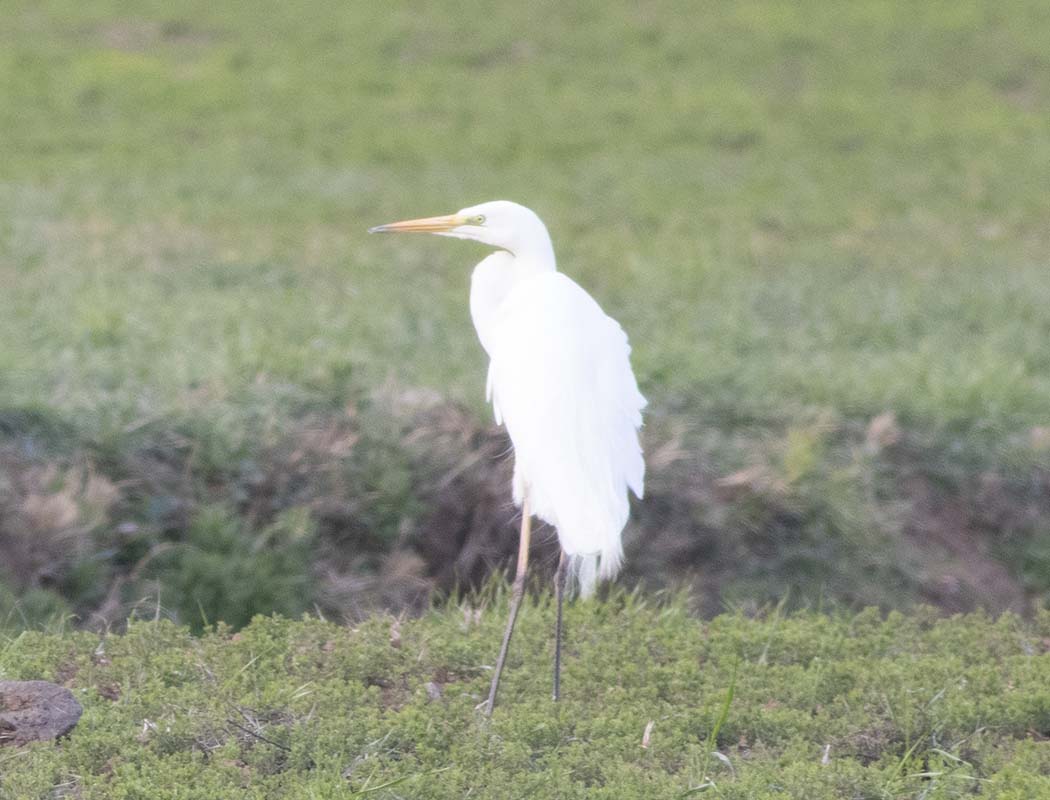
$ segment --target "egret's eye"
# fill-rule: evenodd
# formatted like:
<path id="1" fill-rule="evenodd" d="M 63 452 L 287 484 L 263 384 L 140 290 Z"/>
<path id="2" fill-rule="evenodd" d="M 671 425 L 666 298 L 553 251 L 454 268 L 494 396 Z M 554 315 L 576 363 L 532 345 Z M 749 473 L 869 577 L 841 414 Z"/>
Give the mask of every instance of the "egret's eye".
<path id="1" fill-rule="evenodd" d="M 469 218 L 468 223 L 472 225 L 479 226 L 484 225 L 486 219 L 484 215 L 477 215 Z"/>

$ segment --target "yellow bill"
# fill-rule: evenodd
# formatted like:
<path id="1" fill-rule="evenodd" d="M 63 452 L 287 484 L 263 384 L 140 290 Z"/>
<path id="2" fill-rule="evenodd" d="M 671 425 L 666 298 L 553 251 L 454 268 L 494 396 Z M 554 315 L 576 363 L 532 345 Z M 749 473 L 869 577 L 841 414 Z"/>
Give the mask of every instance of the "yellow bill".
<path id="1" fill-rule="evenodd" d="M 458 227 L 468 224 L 468 218 L 454 214 L 449 215 L 407 220 L 376 226 L 369 229 L 369 233 L 419 232 L 427 233 L 439 233 L 448 232 Z"/>

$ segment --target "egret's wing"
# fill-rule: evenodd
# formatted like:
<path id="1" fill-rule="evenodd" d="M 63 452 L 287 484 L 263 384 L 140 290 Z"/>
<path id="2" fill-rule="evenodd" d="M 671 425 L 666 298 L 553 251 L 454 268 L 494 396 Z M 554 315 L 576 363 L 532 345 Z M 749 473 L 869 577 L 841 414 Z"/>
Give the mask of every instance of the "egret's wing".
<path id="1" fill-rule="evenodd" d="M 518 283 L 499 307 L 498 322 L 493 329 L 489 382 L 493 403 L 507 428 L 515 449 L 517 484 L 526 486 L 533 513 L 555 525 L 564 550 L 571 556 L 600 556 L 599 574 L 605 577 L 615 574 L 622 558 L 621 534 L 628 515 L 628 487 L 639 497 L 643 496 L 644 464 L 637 434 L 645 401 L 639 392 L 629 361 L 630 350 L 625 333 L 582 288 L 561 273 L 545 273 Z"/>

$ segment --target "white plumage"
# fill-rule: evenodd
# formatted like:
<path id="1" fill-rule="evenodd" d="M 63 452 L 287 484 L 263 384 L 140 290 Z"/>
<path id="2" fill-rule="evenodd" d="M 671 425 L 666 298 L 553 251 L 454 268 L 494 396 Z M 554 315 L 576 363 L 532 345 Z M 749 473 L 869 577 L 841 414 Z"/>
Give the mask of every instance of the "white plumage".
<path id="1" fill-rule="evenodd" d="M 643 495 L 644 464 L 637 435 L 644 403 L 630 368 L 626 334 L 577 283 L 557 272 L 545 272 L 518 278 L 490 316 L 483 336 L 490 359 L 489 389 L 497 420 L 505 424 L 514 447 L 515 468 L 513 492 L 515 503 L 520 506 L 527 491 L 534 514 L 554 526 L 585 595 L 592 592 L 596 578 L 614 578 L 622 562 L 621 535 L 629 514 L 628 488 L 639 498 Z M 481 335 L 483 323 L 475 322 Z"/>
<path id="2" fill-rule="evenodd" d="M 463 209 L 456 214 L 380 226 L 376 231 L 418 231 L 476 240 L 500 248 L 477 264 L 472 277 L 470 307 L 477 334 L 490 358 L 488 393 L 498 421 L 506 426 L 514 449 L 515 467 L 513 497 L 519 507 L 527 496 L 532 513 L 554 526 L 584 595 L 591 593 L 597 579 L 613 578 L 622 563 L 622 532 L 629 514 L 627 490 L 643 497 L 644 463 L 637 433 L 646 401 L 639 392 L 629 361 L 630 348 L 625 333 L 580 286 L 558 271 L 547 228 L 533 211 L 509 201 L 494 201 Z"/>

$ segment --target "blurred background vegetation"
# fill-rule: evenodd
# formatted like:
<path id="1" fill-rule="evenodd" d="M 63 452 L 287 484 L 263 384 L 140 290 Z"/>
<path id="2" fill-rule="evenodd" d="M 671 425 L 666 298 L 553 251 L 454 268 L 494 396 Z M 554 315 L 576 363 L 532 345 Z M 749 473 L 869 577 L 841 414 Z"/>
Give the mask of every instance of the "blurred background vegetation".
<path id="1" fill-rule="evenodd" d="M 472 244 L 366 237 L 367 226 L 505 197 L 531 206 L 548 222 L 562 268 L 586 287 L 632 336 L 634 366 L 651 405 L 645 432 L 650 482 L 628 530 L 628 583 L 690 583 L 702 614 L 782 600 L 798 605 L 1036 609 L 1050 589 L 1050 6 L 1037 0 L 1000 3 L 540 2 L 487 8 L 452 0 L 415 7 L 368 3 L 14 2 L 0 28 L 0 627 L 17 628 L 63 620 L 98 628 L 120 623 L 131 612 L 170 616 L 199 628 L 220 618 L 240 625 L 258 611 L 317 611 L 334 620 L 425 603 L 432 591 L 477 584 L 506 564 L 515 540 L 506 444 L 483 401 L 485 362 L 466 311 L 470 268 L 484 253 Z M 540 572 L 556 559 L 550 532 L 536 544 Z"/>

